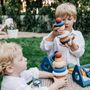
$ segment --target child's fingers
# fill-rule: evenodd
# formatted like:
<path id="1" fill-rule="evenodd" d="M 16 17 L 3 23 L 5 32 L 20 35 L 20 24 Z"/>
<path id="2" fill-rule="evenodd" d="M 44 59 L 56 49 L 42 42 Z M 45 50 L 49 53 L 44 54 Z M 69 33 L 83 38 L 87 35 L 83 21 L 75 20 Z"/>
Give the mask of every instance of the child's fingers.
<path id="1" fill-rule="evenodd" d="M 63 79 L 67 80 L 67 77 L 63 77 Z"/>
<path id="2" fill-rule="evenodd" d="M 67 47 L 69 47 L 75 42 L 73 42 L 75 38 L 75 35 L 71 35 L 73 36 L 70 36 L 70 41 L 64 45 Z"/>
<path id="3" fill-rule="evenodd" d="M 59 80 L 65 80 L 67 83 L 67 77 L 59 78 L 53 77 L 54 81 Z"/>
<path id="4" fill-rule="evenodd" d="M 53 30 L 53 34 L 54 36 L 58 36 L 59 34 L 58 30 L 59 28 L 60 27 L 55 27 Z"/>
<path id="5" fill-rule="evenodd" d="M 59 31 L 57 30 L 61 27 L 57 27 L 53 28 L 53 31 Z"/>
<path id="6" fill-rule="evenodd" d="M 69 47 L 68 43 L 66 43 L 62 46 L 65 47 L 69 48 L 67 47 Z"/>

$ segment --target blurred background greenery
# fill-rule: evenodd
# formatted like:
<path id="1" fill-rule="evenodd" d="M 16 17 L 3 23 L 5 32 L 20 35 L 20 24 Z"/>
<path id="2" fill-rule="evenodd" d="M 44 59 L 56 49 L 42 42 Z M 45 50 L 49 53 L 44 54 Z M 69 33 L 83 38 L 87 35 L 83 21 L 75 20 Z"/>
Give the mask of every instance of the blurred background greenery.
<path id="1" fill-rule="evenodd" d="M 77 8 L 78 15 L 77 17 L 77 21 L 74 27 L 79 30 L 85 34 L 90 34 L 90 0 L 0 0 L 0 22 L 4 21 L 2 20 L 3 16 L 9 15 L 10 16 L 15 20 L 20 31 L 37 32 L 44 32 L 46 33 L 51 31 L 52 25 L 54 22 L 55 17 L 54 15 L 56 7 L 60 4 L 64 2 L 70 2 L 74 4 Z"/>

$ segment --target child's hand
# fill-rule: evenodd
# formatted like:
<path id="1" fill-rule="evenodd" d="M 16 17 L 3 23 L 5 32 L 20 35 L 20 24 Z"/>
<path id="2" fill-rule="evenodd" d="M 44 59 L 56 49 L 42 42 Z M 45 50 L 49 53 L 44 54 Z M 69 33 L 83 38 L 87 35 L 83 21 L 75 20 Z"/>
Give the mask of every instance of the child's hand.
<path id="1" fill-rule="evenodd" d="M 61 35 L 63 31 L 59 29 L 61 28 L 59 27 L 55 27 L 51 33 L 48 37 L 48 38 L 45 39 L 48 41 L 53 41 L 56 36 Z"/>
<path id="2" fill-rule="evenodd" d="M 59 27 L 55 27 L 53 31 L 51 33 L 46 39 L 48 41 L 53 41 L 55 37 L 59 35 L 59 30 L 58 32 Z"/>
<path id="3" fill-rule="evenodd" d="M 61 34 L 62 34 L 63 30 L 60 30 L 60 27 L 55 27 L 52 32 L 53 36 L 55 37 Z"/>
<path id="4" fill-rule="evenodd" d="M 59 35 L 58 28 L 59 30 L 59 27 L 55 27 L 52 32 L 52 35 L 55 37 Z"/>
<path id="5" fill-rule="evenodd" d="M 58 86 L 59 84 L 59 88 L 60 88 L 67 85 L 67 78 L 66 77 L 62 78 L 59 79 L 58 77 L 58 79 L 54 77 L 54 81 Z"/>
<path id="6" fill-rule="evenodd" d="M 49 90 L 58 90 L 63 87 L 67 85 L 67 78 L 62 78 L 58 79 L 54 77 L 54 82 L 49 88 Z"/>
<path id="7" fill-rule="evenodd" d="M 74 39 L 75 39 L 75 35 L 71 36 L 70 37 L 70 41 L 63 46 L 68 47 L 70 47 L 71 50 L 74 51 L 78 49 L 79 47 L 79 46 L 75 44 Z"/>

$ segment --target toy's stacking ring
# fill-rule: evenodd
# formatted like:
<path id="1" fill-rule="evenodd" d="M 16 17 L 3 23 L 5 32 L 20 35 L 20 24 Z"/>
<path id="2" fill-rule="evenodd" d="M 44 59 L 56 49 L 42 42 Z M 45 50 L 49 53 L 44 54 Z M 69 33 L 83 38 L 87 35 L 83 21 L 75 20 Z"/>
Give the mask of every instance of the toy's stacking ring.
<path id="1" fill-rule="evenodd" d="M 56 23 L 55 22 L 54 27 L 60 27 L 64 25 L 65 24 L 63 20 L 62 22 L 58 23 Z"/>
<path id="2" fill-rule="evenodd" d="M 53 73 L 52 71 L 53 75 L 58 76 L 63 76 L 67 74 L 68 74 L 68 70 L 65 71 L 61 73 L 57 73 L 53 71 Z"/>
<path id="3" fill-rule="evenodd" d="M 66 33 L 68 34 L 63 34 L 56 37 L 61 38 L 62 38 L 72 35 L 72 33 Z"/>
<path id="4" fill-rule="evenodd" d="M 54 68 L 53 71 L 58 73 L 63 72 L 66 70 L 66 67 L 61 67 L 63 68 Z"/>

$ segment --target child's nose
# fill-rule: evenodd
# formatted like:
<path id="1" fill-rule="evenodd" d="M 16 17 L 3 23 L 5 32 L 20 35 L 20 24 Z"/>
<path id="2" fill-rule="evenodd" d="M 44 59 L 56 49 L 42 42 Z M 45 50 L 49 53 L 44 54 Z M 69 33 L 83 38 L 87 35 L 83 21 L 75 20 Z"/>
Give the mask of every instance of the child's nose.
<path id="1" fill-rule="evenodd" d="M 68 20 L 67 19 L 64 21 L 66 25 L 67 23 L 68 25 Z"/>

